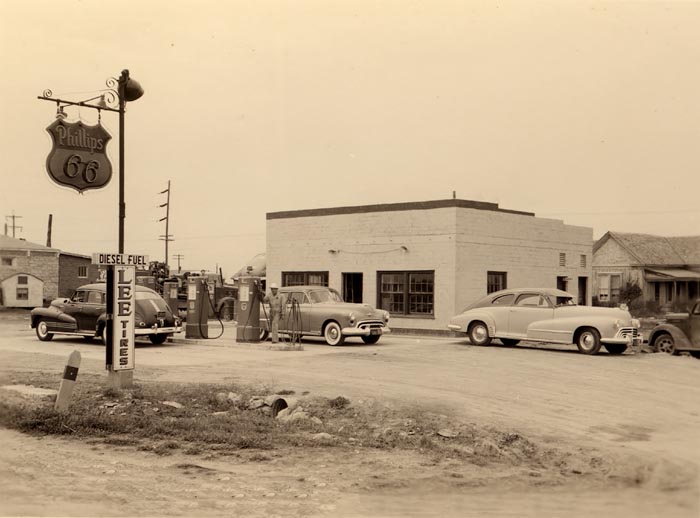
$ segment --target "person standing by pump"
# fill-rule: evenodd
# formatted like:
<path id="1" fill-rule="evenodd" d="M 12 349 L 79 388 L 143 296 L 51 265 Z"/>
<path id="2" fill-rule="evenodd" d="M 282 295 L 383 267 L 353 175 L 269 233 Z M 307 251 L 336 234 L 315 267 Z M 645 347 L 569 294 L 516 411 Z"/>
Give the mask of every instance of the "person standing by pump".
<path id="1" fill-rule="evenodd" d="M 271 328 L 271 339 L 272 343 L 278 343 L 278 338 L 279 322 L 282 315 L 284 300 L 283 296 L 278 293 L 278 287 L 276 283 L 271 283 L 270 287 L 271 292 L 264 297 L 263 302 L 269 304 L 270 308 Z"/>

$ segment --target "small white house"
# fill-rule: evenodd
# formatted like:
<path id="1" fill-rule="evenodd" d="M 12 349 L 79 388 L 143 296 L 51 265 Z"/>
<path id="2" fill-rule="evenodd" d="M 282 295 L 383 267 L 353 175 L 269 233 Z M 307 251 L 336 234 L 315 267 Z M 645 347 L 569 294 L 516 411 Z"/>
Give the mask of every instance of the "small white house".
<path id="1" fill-rule="evenodd" d="M 25 273 L 16 273 L 0 281 L 0 287 L 2 294 L 2 301 L 0 304 L 7 307 L 35 307 L 43 305 L 44 281 L 31 274 Z"/>

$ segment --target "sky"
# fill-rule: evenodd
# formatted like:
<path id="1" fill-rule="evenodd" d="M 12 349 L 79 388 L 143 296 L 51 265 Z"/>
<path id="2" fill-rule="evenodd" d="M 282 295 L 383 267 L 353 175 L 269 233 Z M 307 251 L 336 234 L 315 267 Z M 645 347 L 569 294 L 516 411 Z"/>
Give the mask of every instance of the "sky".
<path id="1" fill-rule="evenodd" d="M 700 98 L 700 2 L 472 1 L 349 0 L 229 1 L 192 1 L 0 0 L 0 118 L 0 219 L 16 214 L 15 236 L 45 245 L 49 214 L 53 215 L 52 246 L 73 253 L 115 252 L 118 246 L 118 116 L 103 112 L 102 123 L 113 137 L 106 149 L 115 173 L 106 188 L 80 193 L 52 182 L 45 168 L 52 142 L 45 128 L 55 120 L 56 104 L 36 99 L 48 88 L 56 98 L 80 101 L 99 95 L 126 68 L 145 90 L 144 97 L 128 104 L 125 119 L 125 251 L 164 260 L 164 190 L 171 181 L 169 263 L 175 268 L 180 253 L 182 269 L 221 269 L 227 278 L 265 249 L 266 212 L 452 198 L 490 202 L 592 229 L 596 239 L 609 230 L 667 235 L 700 234 L 699 174 Z M 68 120 L 96 124 L 95 110 L 67 107 Z"/>

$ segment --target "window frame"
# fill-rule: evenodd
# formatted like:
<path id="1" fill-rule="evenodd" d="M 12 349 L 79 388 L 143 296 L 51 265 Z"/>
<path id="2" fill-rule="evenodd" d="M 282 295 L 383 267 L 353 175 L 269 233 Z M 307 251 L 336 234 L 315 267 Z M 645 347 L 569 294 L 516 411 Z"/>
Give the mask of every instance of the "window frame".
<path id="1" fill-rule="evenodd" d="M 3 266 L 10 267 L 14 267 L 14 257 L 3 257 L 1 258 L 0 259 L 0 265 Z"/>
<path id="2" fill-rule="evenodd" d="M 435 319 L 435 270 L 381 270 L 376 272 L 377 278 L 377 308 L 389 312 L 390 315 L 401 318 L 420 318 Z M 427 274 L 432 276 L 432 292 L 411 292 L 410 285 L 410 275 L 425 275 Z M 382 275 L 399 275 L 403 277 L 403 288 L 401 292 L 382 292 Z M 415 312 L 411 312 L 411 295 L 429 295 L 433 298 L 430 303 L 431 309 L 430 313 Z M 392 311 L 382 306 L 382 293 L 392 294 L 401 293 L 403 300 L 402 299 L 403 312 Z"/>
<path id="3" fill-rule="evenodd" d="M 24 287 L 24 285 L 23 284 L 21 288 L 18 284 L 18 286 L 16 286 L 15 300 L 23 300 L 28 301 L 29 299 L 29 287 Z M 19 296 L 21 291 L 23 296 Z"/>
<path id="4" fill-rule="evenodd" d="M 508 282 L 508 272 L 502 271 L 487 271 L 487 294 L 495 293 L 503 290 L 507 289 Z M 501 278 L 502 282 L 502 286 L 500 288 L 491 290 L 491 286 L 496 283 L 491 282 L 491 277 Z"/>
<path id="5" fill-rule="evenodd" d="M 282 282 L 282 287 L 286 287 L 307 286 L 307 285 L 316 286 L 329 287 L 329 271 L 285 271 L 281 272 Z M 309 284 L 309 277 L 312 275 L 321 275 L 326 284 Z M 293 275 L 303 275 L 303 282 L 300 283 L 288 284 L 288 277 Z"/>
<path id="6" fill-rule="evenodd" d="M 78 266 L 78 270 L 77 275 L 78 278 L 87 278 L 88 276 L 88 266 L 86 265 L 82 265 L 84 266 Z M 85 272 L 82 274 L 81 276 L 81 272 Z"/>

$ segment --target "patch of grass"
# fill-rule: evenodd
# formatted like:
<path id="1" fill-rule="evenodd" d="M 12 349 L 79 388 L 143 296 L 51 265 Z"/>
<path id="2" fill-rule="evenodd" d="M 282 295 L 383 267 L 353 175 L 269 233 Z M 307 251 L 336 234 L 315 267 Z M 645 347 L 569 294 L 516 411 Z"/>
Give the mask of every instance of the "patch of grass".
<path id="1" fill-rule="evenodd" d="M 342 396 L 334 398 L 306 397 L 300 402 L 306 414 L 319 418 L 321 423 L 308 420 L 285 422 L 262 412 L 245 408 L 251 398 L 269 395 L 251 387 L 233 385 L 154 383 L 140 384 L 126 391 L 104 390 L 102 378 L 85 376 L 76 386 L 69 412 L 59 414 L 50 406 L 27 407 L 0 401 L 0 425 L 39 435 L 67 435 L 119 446 L 131 446 L 160 455 L 169 455 L 176 451 L 189 455 L 234 455 L 243 450 L 251 451 L 247 459 L 256 463 L 272 460 L 266 452 L 289 448 L 310 448 L 412 450 L 426 455 L 434 463 L 456 460 L 478 466 L 499 463 L 506 465 L 563 471 L 568 462 L 565 454 L 536 444 L 515 431 L 505 431 L 456 422 L 448 416 L 432 413 L 414 406 L 392 407 L 382 402 L 353 402 Z M 20 383 L 35 384 L 36 374 L 17 374 Z M 588 468 L 603 473 L 607 465 L 597 458 Z M 330 434 L 333 440 L 318 441 L 313 436 L 321 431 Z M 238 393 L 241 400 L 234 403 L 219 394 Z M 179 402 L 182 408 L 163 405 L 164 400 Z M 448 438 L 437 433 L 448 427 L 452 432 Z"/>

